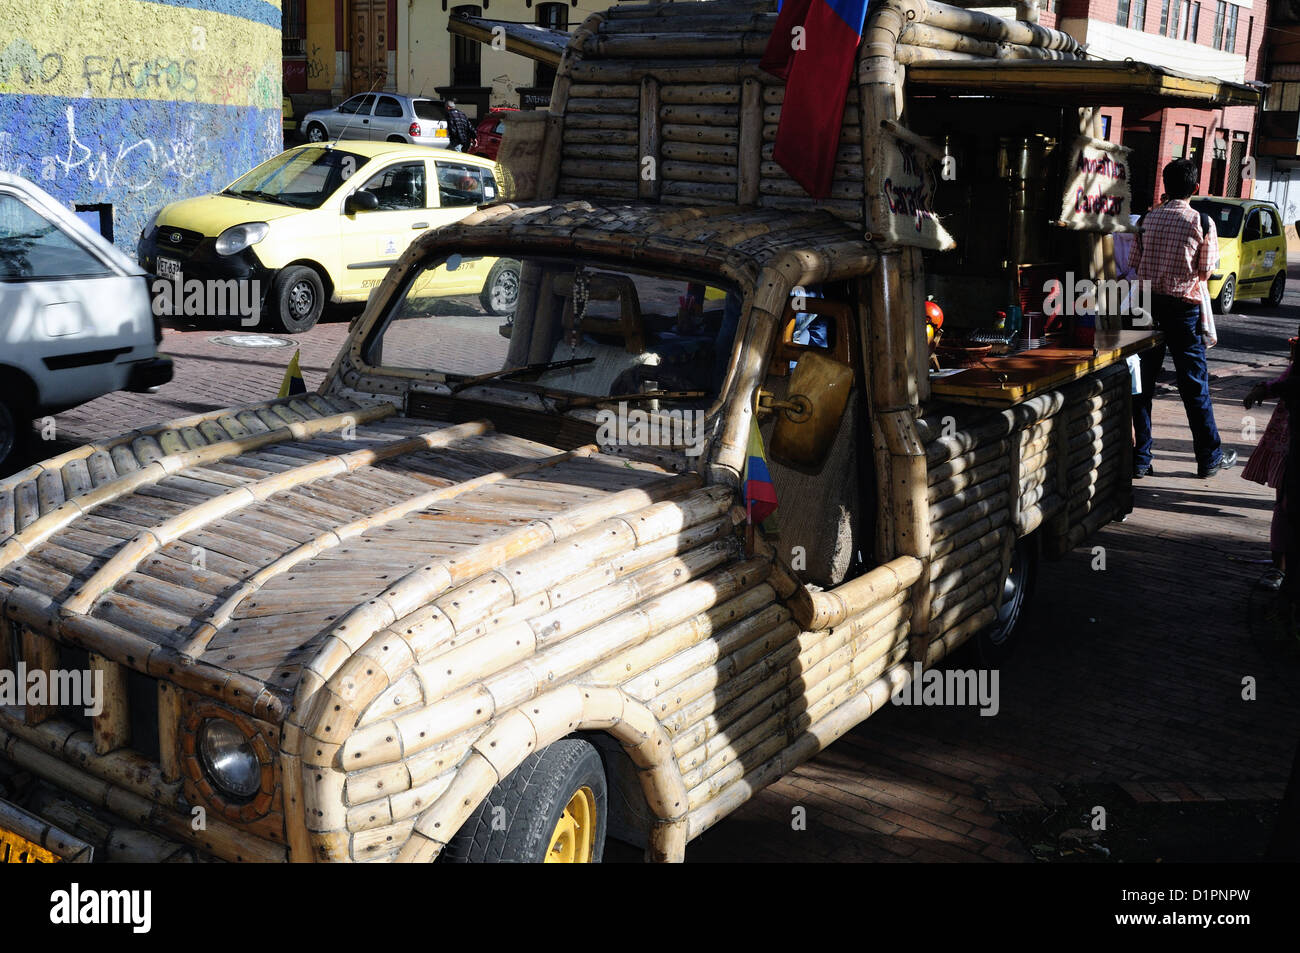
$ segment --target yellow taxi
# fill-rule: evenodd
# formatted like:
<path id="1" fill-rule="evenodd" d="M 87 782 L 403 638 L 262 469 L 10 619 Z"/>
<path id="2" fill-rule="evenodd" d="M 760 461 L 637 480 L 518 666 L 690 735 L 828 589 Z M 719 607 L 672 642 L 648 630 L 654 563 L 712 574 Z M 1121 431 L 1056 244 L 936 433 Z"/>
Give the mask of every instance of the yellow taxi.
<path id="1" fill-rule="evenodd" d="M 1202 197 L 1191 199 L 1191 207 L 1210 216 L 1218 232 L 1220 263 L 1217 269 L 1211 274 L 1208 287 L 1216 313 L 1230 313 L 1238 299 L 1261 299 L 1270 307 L 1281 306 L 1286 282 L 1287 258 L 1284 226 L 1277 206 L 1270 202 L 1253 199 Z"/>
<path id="2" fill-rule="evenodd" d="M 290 149 L 253 169 L 219 193 L 171 203 L 156 213 L 141 233 L 137 256 L 142 267 L 161 279 L 213 281 L 257 281 L 258 320 L 269 329 L 293 333 L 303 332 L 317 323 L 325 304 L 364 300 L 414 239 L 424 231 L 458 221 L 501 195 L 501 176 L 494 161 L 426 146 L 399 143 L 347 141 L 335 145 L 310 143 Z M 518 263 L 506 259 L 470 258 L 448 278 L 440 293 L 478 295 L 483 310 L 495 316 L 513 312 L 518 289 Z"/>

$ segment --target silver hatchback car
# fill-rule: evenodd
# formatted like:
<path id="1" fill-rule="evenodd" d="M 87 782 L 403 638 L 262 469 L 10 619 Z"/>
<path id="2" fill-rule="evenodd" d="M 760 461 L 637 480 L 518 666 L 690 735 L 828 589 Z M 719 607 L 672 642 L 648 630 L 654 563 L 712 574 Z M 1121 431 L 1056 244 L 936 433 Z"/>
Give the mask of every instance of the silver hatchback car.
<path id="1" fill-rule="evenodd" d="M 333 108 L 313 111 L 303 117 L 299 127 L 309 142 L 321 142 L 338 139 L 401 142 L 446 148 L 450 145 L 446 110 L 441 102 L 433 99 L 386 93 L 366 93 L 351 97 Z"/>

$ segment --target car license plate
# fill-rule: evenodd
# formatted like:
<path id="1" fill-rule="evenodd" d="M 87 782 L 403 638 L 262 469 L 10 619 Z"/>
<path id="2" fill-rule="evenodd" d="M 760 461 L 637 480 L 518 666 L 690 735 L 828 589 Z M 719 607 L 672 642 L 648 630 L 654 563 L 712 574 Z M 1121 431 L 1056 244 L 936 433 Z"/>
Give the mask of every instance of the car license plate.
<path id="1" fill-rule="evenodd" d="M 7 863 L 57 863 L 61 859 L 52 852 L 20 835 L 0 827 L 0 864 Z"/>
<path id="2" fill-rule="evenodd" d="M 182 263 L 178 260 L 159 256 L 156 261 L 156 272 L 158 277 L 163 278 L 170 278 L 181 273 L 182 267 Z"/>

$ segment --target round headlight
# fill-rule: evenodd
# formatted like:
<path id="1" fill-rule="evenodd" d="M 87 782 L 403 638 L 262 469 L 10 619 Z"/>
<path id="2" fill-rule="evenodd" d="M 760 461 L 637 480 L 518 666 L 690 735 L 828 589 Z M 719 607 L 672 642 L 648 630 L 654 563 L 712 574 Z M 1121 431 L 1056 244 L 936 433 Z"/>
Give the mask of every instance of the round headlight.
<path id="1" fill-rule="evenodd" d="M 233 226 L 224 230 L 216 240 L 215 249 L 218 254 L 225 256 L 233 255 L 260 241 L 265 237 L 269 230 L 268 224 L 264 222 L 255 222 Z"/>
<path id="2" fill-rule="evenodd" d="M 223 794 L 236 799 L 249 799 L 259 792 L 261 781 L 261 763 L 250 741 L 236 725 L 224 718 L 209 718 L 201 726 L 198 735 L 198 747 L 203 768 L 208 778 Z"/>

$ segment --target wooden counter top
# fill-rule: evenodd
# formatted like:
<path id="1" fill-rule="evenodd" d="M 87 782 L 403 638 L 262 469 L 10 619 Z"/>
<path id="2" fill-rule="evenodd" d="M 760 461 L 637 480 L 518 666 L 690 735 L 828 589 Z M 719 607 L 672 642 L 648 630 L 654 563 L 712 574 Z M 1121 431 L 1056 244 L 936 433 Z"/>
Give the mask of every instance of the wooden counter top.
<path id="1" fill-rule="evenodd" d="M 1046 346 L 999 357 L 988 357 L 979 364 L 942 377 L 931 376 L 931 392 L 935 399 L 1000 406 L 1017 403 L 1037 392 L 1064 384 L 1153 346 L 1157 341 L 1156 332 L 1147 330 L 1124 330 L 1120 331 L 1097 331 L 1093 348 L 1074 346 Z"/>

